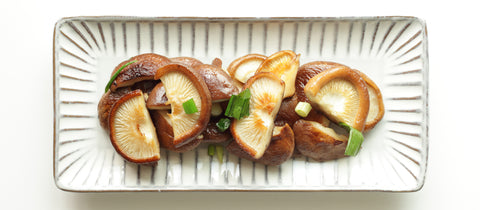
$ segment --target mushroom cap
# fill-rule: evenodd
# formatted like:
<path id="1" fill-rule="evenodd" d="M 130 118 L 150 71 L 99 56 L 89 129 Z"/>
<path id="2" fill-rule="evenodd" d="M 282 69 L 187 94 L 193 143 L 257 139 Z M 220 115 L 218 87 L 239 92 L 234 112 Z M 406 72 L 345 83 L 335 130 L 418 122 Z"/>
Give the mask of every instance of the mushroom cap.
<path id="1" fill-rule="evenodd" d="M 212 102 L 217 102 L 229 100 L 230 97 L 234 94 L 238 94 L 238 88 L 234 84 L 233 80 L 225 71 L 218 67 L 208 64 L 204 64 L 200 65 L 196 65 L 194 68 L 203 78 L 210 92 L 212 98 Z"/>
<path id="2" fill-rule="evenodd" d="M 130 87 L 126 87 L 124 88 L 120 88 L 116 90 L 118 91 L 113 92 L 109 90 L 104 94 L 102 96 L 98 104 L 97 108 L 98 114 L 98 118 L 101 126 L 105 129 L 109 129 L 109 114 L 113 105 L 116 102 L 121 98 L 132 91 Z"/>
<path id="3" fill-rule="evenodd" d="M 348 139 L 346 136 L 337 134 L 333 129 L 324 126 L 318 122 L 302 120 L 298 120 L 294 125 L 293 130 L 295 137 L 295 147 L 301 154 L 311 158 L 317 161 L 326 161 L 341 158 L 346 156 L 344 154 Z"/>
<path id="4" fill-rule="evenodd" d="M 171 104 L 171 112 L 170 116 L 174 133 L 174 145 L 177 147 L 183 146 L 196 138 L 206 127 L 209 121 L 212 103 L 210 92 L 202 77 L 195 71 L 190 68 L 180 64 L 173 63 L 160 67 L 155 75 L 155 79 L 160 79 L 164 86 L 168 100 L 167 104 Z M 183 103 L 191 99 L 193 99 L 198 112 L 187 114 L 183 107 Z"/>
<path id="5" fill-rule="evenodd" d="M 234 60 L 227 68 L 227 70 L 230 75 L 234 80 L 235 81 L 241 84 L 243 84 L 247 82 L 247 80 L 255 74 L 258 68 L 267 57 L 267 56 L 259 54 L 248 54 Z"/>
<path id="6" fill-rule="evenodd" d="M 188 67 L 194 67 L 194 66 L 203 64 L 203 62 L 202 62 L 197 59 L 190 57 L 173 57 L 175 58 L 170 58 L 170 61 L 173 62 L 178 63 L 184 65 Z"/>
<path id="7" fill-rule="evenodd" d="M 125 67 L 116 78 L 113 82 L 110 88 L 114 92 L 117 88 L 130 86 L 138 82 L 146 80 L 153 80 L 157 69 L 162 66 L 171 62 L 167 57 L 152 53 L 148 53 L 135 56 L 119 64 L 113 71 L 111 75 L 112 77 L 121 67 L 129 62 L 136 60 L 137 61 Z"/>
<path id="8" fill-rule="evenodd" d="M 360 71 L 354 69 L 362 78 L 365 82 L 366 82 L 369 95 L 369 99 L 370 103 L 368 115 L 367 117 L 364 131 L 368 131 L 372 129 L 383 117 L 385 112 L 383 100 L 381 92 L 379 88 L 372 79 L 370 79 L 367 75 Z"/>
<path id="9" fill-rule="evenodd" d="M 258 159 L 262 156 L 269 144 L 274 126 L 274 120 L 280 108 L 284 90 L 284 82 L 274 74 L 269 72 L 262 72 L 257 74 L 248 80 L 243 89 L 249 89 L 251 93 L 249 104 L 249 115 L 240 119 L 234 119 L 230 127 L 230 130 L 235 141 L 239 144 L 241 148 L 254 158 Z"/>
<path id="10" fill-rule="evenodd" d="M 178 147 L 174 146 L 174 134 L 171 120 L 168 111 L 160 110 L 152 110 L 151 115 L 153 122 L 156 128 L 158 139 L 160 143 L 160 147 L 171 151 L 178 152 L 185 152 L 190 151 L 196 148 L 202 141 L 202 139 L 198 137 L 194 139 L 188 143 L 182 146 Z"/>
<path id="11" fill-rule="evenodd" d="M 256 73 L 263 72 L 272 72 L 285 82 L 285 89 L 283 99 L 292 96 L 295 92 L 295 82 L 297 73 L 299 66 L 299 62 L 300 54 L 296 54 L 290 50 L 283 50 L 273 54 L 263 61 L 261 65 L 257 69 Z"/>
<path id="12" fill-rule="evenodd" d="M 343 65 L 338 63 L 326 61 L 313 61 L 315 62 L 311 62 L 301 65 L 298 70 L 295 82 L 296 92 L 299 101 L 311 103 L 306 96 L 304 92 L 304 88 L 308 81 L 319 73 L 331 68 L 341 66 L 345 66 Z"/>
<path id="13" fill-rule="evenodd" d="M 295 145 L 294 135 L 293 131 L 289 125 L 286 124 L 282 126 L 275 126 L 271 139 L 270 143 L 262 157 L 258 159 L 255 159 L 242 149 L 235 141 L 231 141 L 226 148 L 229 152 L 239 157 L 252 161 L 258 162 L 265 165 L 279 165 L 291 158 L 294 151 Z"/>
<path id="14" fill-rule="evenodd" d="M 147 108 L 153 110 L 168 110 L 172 107 L 167 103 L 168 101 L 163 83 L 159 82 L 148 95 L 148 98 L 146 102 Z"/>
<path id="15" fill-rule="evenodd" d="M 369 97 L 366 83 L 365 82 L 360 75 L 353 70 L 345 66 L 338 66 L 324 71 L 311 78 L 305 86 L 304 90 L 307 97 L 312 103 L 312 106 L 317 109 L 322 111 L 329 119 L 337 123 L 343 122 L 360 131 L 363 131 L 368 113 L 369 109 Z"/>
<path id="16" fill-rule="evenodd" d="M 114 103 L 109 115 L 109 122 L 110 140 L 115 149 L 122 157 L 131 162 L 138 163 L 149 163 L 157 161 L 160 159 L 160 150 L 155 128 L 145 104 L 144 96 L 141 90 L 136 90 L 126 94 Z"/>

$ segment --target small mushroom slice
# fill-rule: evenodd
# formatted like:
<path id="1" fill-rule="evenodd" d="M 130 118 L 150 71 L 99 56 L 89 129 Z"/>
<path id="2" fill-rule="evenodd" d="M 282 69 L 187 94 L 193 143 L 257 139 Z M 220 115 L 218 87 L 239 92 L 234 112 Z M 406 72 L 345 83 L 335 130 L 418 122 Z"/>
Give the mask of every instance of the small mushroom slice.
<path id="1" fill-rule="evenodd" d="M 285 82 L 285 89 L 283 99 L 292 96 L 295 92 L 295 81 L 299 65 L 300 54 L 296 55 L 293 51 L 287 50 L 283 50 L 285 51 L 280 51 L 268 57 L 260 66 L 255 73 L 264 72 L 272 72 Z"/>
<path id="2" fill-rule="evenodd" d="M 231 141 L 226 148 L 229 152 L 239 157 L 252 161 L 258 162 L 265 165 L 279 165 L 283 163 L 292 157 L 295 148 L 294 133 L 290 126 L 287 123 L 283 126 L 275 126 L 271 138 L 270 144 L 261 158 L 255 159 L 243 150 L 235 141 Z"/>
<path id="3" fill-rule="evenodd" d="M 279 110 L 282 100 L 284 89 L 284 82 L 272 73 L 267 72 L 263 72 L 257 74 L 248 80 L 243 89 L 250 89 L 251 95 L 249 102 L 249 115 L 240 119 L 234 119 L 231 125 L 230 129 L 233 137 L 242 149 L 255 159 L 262 157 L 270 142 L 271 137 L 274 125 L 274 120 Z"/>
<path id="4" fill-rule="evenodd" d="M 144 98 L 141 90 L 136 90 L 121 97 L 113 106 L 109 116 L 109 120 L 110 140 L 116 151 L 127 160 L 136 163 L 149 163 L 157 161 L 160 159 L 160 148 L 155 129 L 148 111 L 146 107 Z"/>
<path id="5" fill-rule="evenodd" d="M 369 95 L 370 106 L 369 109 L 368 115 L 367 117 L 364 131 L 366 131 L 370 130 L 383 118 L 385 110 L 384 109 L 384 105 L 382 96 L 381 92 L 379 88 L 367 75 L 362 72 L 358 70 L 354 70 L 359 74 L 360 74 L 364 81 L 366 82 Z"/>
<path id="6" fill-rule="evenodd" d="M 208 64 L 204 64 L 200 65 L 197 65 L 193 67 L 202 77 L 206 84 L 210 92 L 211 97 L 213 103 L 219 102 L 226 101 L 234 94 L 238 94 L 238 88 L 234 84 L 233 80 L 225 71 L 218 67 Z"/>
<path id="7" fill-rule="evenodd" d="M 200 135 L 188 143 L 182 146 L 178 147 L 174 146 L 174 134 L 171 120 L 168 111 L 162 110 L 151 110 L 151 116 L 156 129 L 157 134 L 161 147 L 171 151 L 178 152 L 183 152 L 190 151 L 197 147 L 202 141 Z"/>
<path id="8" fill-rule="evenodd" d="M 240 57 L 236 59 L 228 66 L 227 70 L 232 78 L 236 81 L 240 82 L 242 84 L 246 83 L 248 79 L 254 75 L 258 68 L 263 62 L 267 57 L 268 56 L 257 54 L 247 54 L 247 55 Z"/>
<path id="9" fill-rule="evenodd" d="M 165 89 L 163 83 L 159 82 L 148 95 L 148 98 L 146 102 L 147 108 L 151 110 L 168 110 L 172 107 L 168 104 L 167 105 L 168 100 Z"/>
<path id="10" fill-rule="evenodd" d="M 301 65 L 298 70 L 296 79 L 295 83 L 296 93 L 299 101 L 311 103 L 306 96 L 304 92 L 304 88 L 308 81 L 319 73 L 331 68 L 341 66 L 345 66 L 343 65 L 338 63 L 326 61 L 313 61 L 315 62 L 311 62 Z"/>
<path id="11" fill-rule="evenodd" d="M 184 65 L 188 67 L 194 67 L 194 66 L 203 64 L 202 62 L 197 59 L 190 57 L 173 57 L 175 58 L 170 58 L 171 62 L 179 63 Z"/>
<path id="12" fill-rule="evenodd" d="M 104 94 L 102 96 L 98 104 L 97 108 L 98 114 L 98 118 L 101 126 L 105 129 L 109 129 L 109 119 L 108 119 L 112 106 L 121 98 L 132 91 L 129 86 L 124 88 L 120 88 L 116 90 L 118 91 L 113 92 L 110 90 Z"/>
<path id="13" fill-rule="evenodd" d="M 152 53 L 148 53 L 135 56 L 121 63 L 116 67 L 112 73 L 112 77 L 122 66 L 132 61 L 137 61 L 125 67 L 120 73 L 113 81 L 110 87 L 111 91 L 116 91 L 117 88 L 130 86 L 138 82 L 148 80 L 153 80 L 157 69 L 162 66 L 171 62 L 167 57 Z"/>
<path id="14" fill-rule="evenodd" d="M 171 105 L 171 114 L 169 114 L 172 124 L 174 135 L 174 139 L 173 144 L 177 147 L 183 146 L 196 138 L 206 127 L 209 121 L 212 103 L 210 94 L 208 88 L 203 79 L 197 72 L 187 67 L 180 64 L 171 64 L 160 67 L 155 75 L 155 79 L 160 79 L 164 86 L 168 100 L 167 104 Z M 183 104 L 192 98 L 198 111 L 188 115 L 183 108 Z"/>
<path id="15" fill-rule="evenodd" d="M 331 120 L 337 123 L 343 122 L 362 132 L 364 128 L 369 109 L 369 96 L 366 83 L 365 82 L 360 75 L 353 70 L 345 66 L 339 66 L 324 71 L 311 78 L 305 86 L 304 90 L 306 95 L 311 102 L 313 107 L 320 110 Z"/>
<path id="16" fill-rule="evenodd" d="M 332 128 L 326 127 L 321 124 L 317 122 L 303 120 L 301 119 L 296 122 L 293 128 L 293 131 L 295 135 L 295 145 L 296 149 L 303 155 L 311 158 L 317 161 L 326 161 L 341 158 L 346 156 L 344 154 L 348 139 L 346 136 L 337 134 Z"/>

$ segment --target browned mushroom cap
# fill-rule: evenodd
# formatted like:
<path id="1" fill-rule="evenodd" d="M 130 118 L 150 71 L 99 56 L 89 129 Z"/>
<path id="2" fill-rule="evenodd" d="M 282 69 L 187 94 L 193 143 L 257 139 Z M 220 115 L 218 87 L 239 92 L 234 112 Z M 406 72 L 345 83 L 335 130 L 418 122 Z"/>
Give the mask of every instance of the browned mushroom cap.
<path id="1" fill-rule="evenodd" d="M 304 90 L 306 95 L 311 102 L 313 107 L 320 110 L 333 121 L 338 123 L 343 122 L 360 131 L 363 131 L 368 113 L 369 109 L 369 97 L 366 83 L 365 82 L 360 75 L 353 70 L 345 66 L 339 66 L 324 71 L 311 78 L 305 86 Z"/>
<path id="2" fill-rule="evenodd" d="M 294 136 L 294 132 L 287 123 L 283 126 L 275 126 L 271 139 L 270 143 L 262 157 L 258 159 L 255 159 L 242 149 L 235 141 L 231 141 L 227 146 L 226 149 L 233 154 L 239 157 L 252 161 L 258 162 L 265 165 L 279 165 L 290 159 L 294 151 L 295 145 Z"/>
<path id="3" fill-rule="evenodd" d="M 160 159 L 160 149 L 155 127 L 152 122 L 151 118 L 145 104 L 144 96 L 141 90 L 136 90 L 126 94 L 117 101 L 112 108 L 109 115 L 109 122 L 110 140 L 116 151 L 124 158 L 129 161 L 136 163 L 149 163 L 157 161 Z"/>
<path id="4" fill-rule="evenodd" d="M 229 131 L 229 130 L 222 132 L 219 130 L 216 124 L 221 118 L 222 117 L 213 117 L 215 118 L 211 118 L 207 126 L 207 127 L 201 135 L 200 135 L 202 139 L 202 143 L 221 143 L 231 139 L 232 137 Z"/>
<path id="5" fill-rule="evenodd" d="M 148 95 L 148 98 L 146 102 L 147 108 L 153 110 L 167 110 L 171 108 L 169 104 L 167 104 L 168 100 L 165 90 L 164 85 L 160 82 L 159 82 Z"/>
<path id="6" fill-rule="evenodd" d="M 367 117 L 364 131 L 366 131 L 370 130 L 383 118 L 385 110 L 384 109 L 384 105 L 382 96 L 381 92 L 379 88 L 367 75 L 362 72 L 358 71 L 360 70 L 354 70 L 359 74 L 360 74 L 364 81 L 366 82 L 369 95 L 370 106 L 369 109 L 368 115 Z"/>
<path id="7" fill-rule="evenodd" d="M 267 56 L 259 54 L 248 54 L 246 55 L 238 58 L 233 61 L 227 68 L 227 70 L 232 78 L 237 82 L 241 84 L 242 84 L 246 83 L 248 79 L 254 75 L 258 68 L 267 57 Z"/>
<path id="8" fill-rule="evenodd" d="M 153 80 L 157 69 L 162 66 L 171 62 L 168 58 L 157 54 L 149 53 L 135 56 L 119 64 L 113 71 L 111 76 L 113 76 L 117 71 L 121 67 L 129 62 L 136 60 L 137 61 L 125 67 L 116 78 L 113 82 L 110 88 L 112 91 L 116 91 L 117 88 L 130 86 L 140 81 L 149 80 Z"/>
<path id="9" fill-rule="evenodd" d="M 238 94 L 238 88 L 234 84 L 232 79 L 225 71 L 218 67 L 212 65 L 206 64 L 196 65 L 194 68 L 203 78 L 210 92 L 212 98 L 212 102 L 219 102 L 228 100 L 233 94 Z"/>
<path id="10" fill-rule="evenodd" d="M 155 126 L 159 142 L 160 142 L 160 147 L 171 151 L 178 152 L 184 152 L 192 150 L 198 146 L 202 142 L 202 138 L 198 136 L 194 139 L 188 143 L 182 146 L 178 147 L 174 146 L 174 134 L 172 124 L 168 111 L 158 110 L 152 110 L 151 113 L 152 119 Z"/>
<path id="11" fill-rule="evenodd" d="M 112 92 L 110 89 L 107 93 L 103 94 L 98 104 L 97 109 L 98 113 L 98 117 L 100 124 L 104 129 L 108 129 L 109 122 L 108 117 L 111 109 L 114 103 L 116 102 L 125 95 L 132 91 L 129 86 L 124 88 L 120 88 L 116 90 L 118 91 Z"/>
<path id="12" fill-rule="evenodd" d="M 207 126 L 210 116 L 212 102 L 209 90 L 202 77 L 195 71 L 183 65 L 174 63 L 160 67 L 155 75 L 155 79 L 160 79 L 164 86 L 168 100 L 167 104 L 171 104 L 171 114 L 169 114 L 172 124 L 174 135 L 174 139 L 173 144 L 177 147 L 183 146 L 196 138 Z M 187 114 L 183 107 L 183 103 L 193 99 L 198 112 Z"/>
<path id="13" fill-rule="evenodd" d="M 285 85 L 284 98 L 292 96 L 295 92 L 295 81 L 299 66 L 299 62 L 300 54 L 296 54 L 292 51 L 288 50 L 284 50 L 275 53 L 271 55 L 266 59 L 263 62 L 257 69 L 256 73 L 263 72 L 269 72 L 273 73 L 278 77 L 284 81 Z"/>
<path id="14" fill-rule="evenodd" d="M 262 156 L 269 144 L 274 126 L 274 120 L 279 110 L 282 101 L 284 89 L 284 82 L 274 74 L 269 72 L 258 73 L 248 80 L 243 89 L 250 89 L 251 95 L 249 102 L 249 115 L 240 119 L 234 119 L 230 127 L 231 132 L 233 137 L 242 149 L 255 159 L 259 159 Z"/>
<path id="15" fill-rule="evenodd" d="M 344 154 L 348 139 L 346 136 L 337 134 L 333 129 L 324 126 L 319 123 L 313 121 L 299 120 L 294 125 L 293 129 L 295 136 L 295 147 L 300 153 L 317 161 L 324 161 L 336 159 L 341 158 L 346 156 Z"/>
<path id="16" fill-rule="evenodd" d="M 326 70 L 331 68 L 341 66 L 345 66 L 343 65 L 338 63 L 326 61 L 313 61 L 315 62 L 311 62 L 301 65 L 297 73 L 296 82 L 295 80 L 296 93 L 299 101 L 303 102 L 307 102 L 310 103 L 304 92 L 304 88 L 308 81 L 319 73 Z"/>
<path id="17" fill-rule="evenodd" d="M 175 58 L 170 58 L 171 62 L 179 63 L 184 65 L 188 67 L 194 67 L 194 66 L 203 64 L 202 62 L 197 59 L 190 57 L 173 57 Z"/>
<path id="18" fill-rule="evenodd" d="M 222 60 L 218 58 L 215 58 L 212 62 L 211 66 L 212 65 L 218 68 L 222 68 L 222 64 L 223 64 Z"/>

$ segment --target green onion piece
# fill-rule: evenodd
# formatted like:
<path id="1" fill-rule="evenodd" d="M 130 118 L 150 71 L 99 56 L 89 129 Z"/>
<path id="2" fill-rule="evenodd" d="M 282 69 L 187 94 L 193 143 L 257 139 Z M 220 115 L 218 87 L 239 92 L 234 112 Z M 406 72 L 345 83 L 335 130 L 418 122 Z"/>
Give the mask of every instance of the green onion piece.
<path id="1" fill-rule="evenodd" d="M 226 115 L 224 116 L 232 117 L 232 107 L 233 107 L 235 102 L 238 97 L 237 95 L 232 95 L 229 100 L 229 102 L 226 109 L 224 114 Z"/>
<path id="2" fill-rule="evenodd" d="M 137 62 L 137 60 L 132 60 L 134 61 L 131 61 L 120 67 L 110 79 L 110 80 L 107 84 L 105 88 L 105 94 L 109 90 L 113 82 L 124 68 L 128 66 L 133 63 Z"/>
<path id="3" fill-rule="evenodd" d="M 361 132 L 350 126 L 345 123 L 341 122 L 339 124 L 343 127 L 349 130 L 349 137 L 347 145 L 344 154 L 349 156 L 353 156 L 357 155 L 361 147 L 361 145 L 363 142 L 364 138 Z"/>
<path id="4" fill-rule="evenodd" d="M 219 120 L 216 124 L 216 125 L 221 133 L 222 132 L 223 132 L 229 128 L 231 122 L 229 118 L 223 118 Z"/>
<path id="5" fill-rule="evenodd" d="M 312 107 L 309 103 L 305 102 L 299 102 L 295 108 L 295 111 L 299 116 L 303 117 L 307 117 L 312 108 Z"/>
<path id="6" fill-rule="evenodd" d="M 184 109 L 185 113 L 190 114 L 192 114 L 198 112 L 198 110 L 193 99 L 194 98 L 192 98 L 188 100 L 182 104 Z"/>
<path id="7" fill-rule="evenodd" d="M 216 145 L 215 149 L 216 151 L 217 159 L 218 159 L 220 163 L 224 163 L 223 162 L 224 149 L 223 146 L 219 145 Z"/>
<path id="8" fill-rule="evenodd" d="M 209 145 L 208 146 L 208 155 L 210 156 L 214 156 L 215 154 L 215 145 L 211 144 Z"/>
<path id="9" fill-rule="evenodd" d="M 249 103 L 251 95 L 251 91 L 247 88 L 239 94 L 237 95 L 232 95 L 230 99 L 225 112 L 225 116 L 232 117 L 236 119 L 240 119 L 245 116 L 249 116 Z"/>

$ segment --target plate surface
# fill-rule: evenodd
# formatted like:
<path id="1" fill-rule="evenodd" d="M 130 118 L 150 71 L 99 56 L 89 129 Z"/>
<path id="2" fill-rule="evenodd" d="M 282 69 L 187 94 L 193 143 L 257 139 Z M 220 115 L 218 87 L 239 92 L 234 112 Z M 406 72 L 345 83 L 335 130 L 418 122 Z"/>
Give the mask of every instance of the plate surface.
<path id="1" fill-rule="evenodd" d="M 55 27 L 54 44 L 54 179 L 60 189 L 74 191 L 271 191 L 417 191 L 423 186 L 427 162 L 428 146 L 428 60 L 426 27 L 424 21 L 413 17 L 303 18 L 150 18 L 128 17 L 75 17 L 59 20 Z M 321 163 L 304 158 L 294 158 L 279 166 L 266 166 L 248 161 L 226 153 L 222 164 L 207 155 L 207 147 L 203 145 L 193 151 L 180 154 L 161 149 L 162 159 L 156 166 L 135 165 L 123 160 L 114 150 L 105 131 L 100 127 L 97 117 L 97 105 L 112 70 L 119 62 L 141 53 L 154 52 L 168 57 L 191 56 L 207 63 L 217 57 L 222 59 L 224 68 L 236 58 L 249 53 L 271 54 L 285 48 L 301 54 L 300 64 L 318 60 L 335 61 L 363 71 L 376 82 L 383 94 L 386 109 L 384 118 L 373 130 L 365 134 L 365 140 L 362 150 L 357 156 Z"/>

